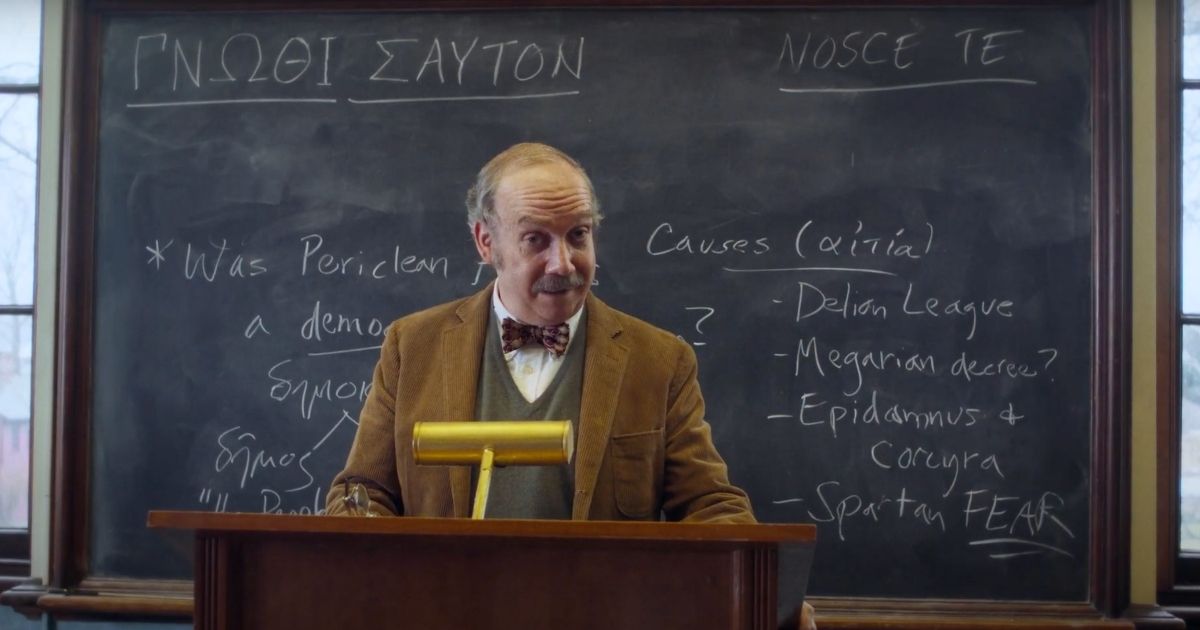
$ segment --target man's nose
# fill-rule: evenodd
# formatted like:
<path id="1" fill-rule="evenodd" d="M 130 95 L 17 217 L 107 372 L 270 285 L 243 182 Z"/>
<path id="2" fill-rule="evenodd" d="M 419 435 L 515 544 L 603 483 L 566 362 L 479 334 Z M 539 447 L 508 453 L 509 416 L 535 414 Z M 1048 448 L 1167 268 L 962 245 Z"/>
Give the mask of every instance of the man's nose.
<path id="1" fill-rule="evenodd" d="M 556 239 L 550 249 L 546 272 L 549 274 L 565 276 L 569 275 L 575 271 L 574 266 L 571 260 L 571 251 L 569 246 L 565 240 Z"/>

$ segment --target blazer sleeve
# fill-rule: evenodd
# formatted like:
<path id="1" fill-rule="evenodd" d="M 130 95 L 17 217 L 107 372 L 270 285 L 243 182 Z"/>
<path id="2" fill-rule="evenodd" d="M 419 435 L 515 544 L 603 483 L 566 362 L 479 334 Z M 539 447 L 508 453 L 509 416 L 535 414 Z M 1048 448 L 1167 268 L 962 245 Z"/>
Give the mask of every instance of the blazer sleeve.
<path id="1" fill-rule="evenodd" d="M 375 368 L 371 387 L 360 415 L 357 431 L 344 468 L 334 479 L 326 498 L 326 514 L 335 515 L 349 513 L 344 500 L 348 486 L 357 483 L 365 486 L 370 500 L 370 510 L 381 515 L 399 515 L 404 513 L 397 471 L 394 434 L 396 390 L 401 361 L 397 327 L 394 323 L 387 329 L 379 360 Z"/>
<path id="2" fill-rule="evenodd" d="M 697 360 L 694 351 L 680 342 L 680 350 L 670 390 L 665 428 L 665 448 L 663 502 L 663 514 L 672 521 L 741 523 L 756 523 L 748 497 L 745 492 L 730 482 L 726 465 L 713 444 L 710 425 L 704 420 L 705 406 L 698 380 Z"/>

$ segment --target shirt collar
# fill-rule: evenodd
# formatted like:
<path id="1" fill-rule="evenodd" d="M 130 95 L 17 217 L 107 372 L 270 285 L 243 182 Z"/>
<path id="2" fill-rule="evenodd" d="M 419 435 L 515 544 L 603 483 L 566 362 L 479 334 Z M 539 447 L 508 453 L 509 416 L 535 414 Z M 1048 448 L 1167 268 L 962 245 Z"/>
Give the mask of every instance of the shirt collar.
<path id="1" fill-rule="evenodd" d="M 498 284 L 493 285 L 492 305 L 496 318 L 496 326 L 501 327 L 504 319 L 509 318 L 519 322 L 521 321 L 505 307 L 500 298 Z M 566 322 L 569 326 L 569 335 L 567 346 L 568 350 L 578 337 L 578 328 L 586 303 L 586 301 Z M 504 354 L 506 358 L 512 357 L 519 349 Z M 545 350 L 544 346 L 523 346 L 527 348 L 541 348 Z M 563 357 L 551 357 L 560 359 Z M 563 355 L 565 358 L 565 350 Z"/>

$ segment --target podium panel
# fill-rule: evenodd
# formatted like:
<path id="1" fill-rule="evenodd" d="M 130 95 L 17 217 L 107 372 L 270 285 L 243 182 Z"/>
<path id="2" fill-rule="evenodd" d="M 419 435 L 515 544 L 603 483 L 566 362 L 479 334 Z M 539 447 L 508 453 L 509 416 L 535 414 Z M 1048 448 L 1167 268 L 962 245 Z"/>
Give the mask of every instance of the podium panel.
<path id="1" fill-rule="evenodd" d="M 622 628 L 753 630 L 775 629 L 800 606 L 816 528 L 806 525 L 709 525 L 705 524 L 324 517 L 172 512 L 152 512 L 150 526 L 196 530 L 195 627 L 207 630 L 320 627 L 347 630 L 396 626 L 431 630 L 567 628 L 584 630 Z M 788 587 L 780 593 L 781 549 Z"/>

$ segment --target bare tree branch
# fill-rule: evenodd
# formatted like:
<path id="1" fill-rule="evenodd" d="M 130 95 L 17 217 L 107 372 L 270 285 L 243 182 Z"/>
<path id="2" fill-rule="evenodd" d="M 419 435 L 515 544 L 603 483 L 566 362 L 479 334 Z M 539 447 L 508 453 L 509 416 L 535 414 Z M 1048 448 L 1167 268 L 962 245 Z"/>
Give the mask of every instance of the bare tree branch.
<path id="1" fill-rule="evenodd" d="M 14 144 L 2 135 L 0 135 L 0 144 L 7 147 L 18 155 L 23 157 L 31 163 L 36 165 L 37 160 L 36 158 L 36 154 Z"/>
<path id="2" fill-rule="evenodd" d="M 15 144 L 0 134 L 0 144 L 9 148 L 18 155 L 23 157 L 31 163 L 36 164 L 37 157 L 35 153 L 27 150 Z M 19 98 L 15 98 L 10 101 L 8 105 L 0 115 L 0 129 L 15 109 L 19 102 Z"/>

